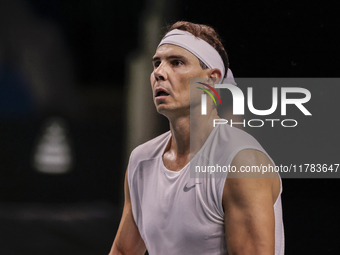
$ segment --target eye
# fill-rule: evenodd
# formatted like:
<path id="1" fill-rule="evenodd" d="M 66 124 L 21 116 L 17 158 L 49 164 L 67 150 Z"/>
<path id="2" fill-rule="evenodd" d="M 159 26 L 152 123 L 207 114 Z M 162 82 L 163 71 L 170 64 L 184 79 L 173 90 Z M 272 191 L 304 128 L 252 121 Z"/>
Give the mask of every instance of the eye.
<path id="1" fill-rule="evenodd" d="M 174 60 L 173 62 L 172 60 L 172 65 L 177 66 L 179 66 L 183 64 L 183 62 L 179 60 Z"/>
<path id="2" fill-rule="evenodd" d="M 160 61 L 155 61 L 154 63 L 153 61 L 153 65 L 156 69 L 160 64 Z"/>

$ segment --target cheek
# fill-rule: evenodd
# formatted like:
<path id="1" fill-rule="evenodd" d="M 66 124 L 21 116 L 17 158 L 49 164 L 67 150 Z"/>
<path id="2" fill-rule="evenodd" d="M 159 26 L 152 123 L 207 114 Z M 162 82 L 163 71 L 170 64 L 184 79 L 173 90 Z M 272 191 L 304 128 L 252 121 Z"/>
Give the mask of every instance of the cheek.
<path id="1" fill-rule="evenodd" d="M 179 82 L 181 85 L 181 90 L 184 91 L 190 90 L 190 78 L 186 77 L 181 77 L 180 82 Z"/>

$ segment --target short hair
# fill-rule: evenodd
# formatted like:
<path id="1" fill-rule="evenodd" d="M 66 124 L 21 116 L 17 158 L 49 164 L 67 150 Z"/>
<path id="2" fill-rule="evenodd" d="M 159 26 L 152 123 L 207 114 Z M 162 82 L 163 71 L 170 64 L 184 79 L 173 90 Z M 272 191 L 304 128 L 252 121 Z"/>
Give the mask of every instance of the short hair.
<path id="1" fill-rule="evenodd" d="M 185 21 L 178 21 L 170 26 L 169 25 L 166 33 L 167 33 L 175 29 L 177 29 L 189 32 L 195 36 L 199 38 L 204 40 L 217 50 L 217 51 L 222 58 L 225 68 L 225 76 L 222 78 L 226 77 L 229 64 L 228 56 L 219 36 L 215 30 L 211 27 L 206 25 L 198 24 L 193 23 Z M 204 69 L 208 69 L 208 68 L 199 58 L 200 66 Z"/>

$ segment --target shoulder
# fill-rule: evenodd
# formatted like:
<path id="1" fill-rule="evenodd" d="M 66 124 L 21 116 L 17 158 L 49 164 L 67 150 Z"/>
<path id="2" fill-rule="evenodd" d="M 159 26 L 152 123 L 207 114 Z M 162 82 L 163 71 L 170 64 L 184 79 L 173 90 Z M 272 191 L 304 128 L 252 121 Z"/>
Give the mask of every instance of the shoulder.
<path id="1" fill-rule="evenodd" d="M 262 148 L 258 141 L 251 135 L 245 131 L 235 127 L 232 127 L 228 125 L 223 125 L 226 127 L 222 127 L 220 132 L 223 137 L 227 138 L 229 143 L 230 144 L 235 146 L 236 147 L 248 146 L 255 147 L 260 147 Z"/>
<path id="2" fill-rule="evenodd" d="M 168 131 L 164 133 L 142 144 L 138 146 L 131 152 L 129 162 L 129 169 L 134 169 L 137 164 L 142 161 L 158 157 L 162 154 L 163 150 L 167 143 L 171 135 L 170 131 Z"/>
<path id="3" fill-rule="evenodd" d="M 214 163 L 222 163 L 229 166 L 237 154 L 244 150 L 250 149 L 263 152 L 265 154 L 269 157 L 268 155 L 260 144 L 253 136 L 242 130 L 238 128 L 227 125 L 221 125 L 217 127 L 216 126 L 217 130 L 213 133 L 213 137 L 209 141 L 204 147 L 201 154 L 202 154 L 211 161 L 213 159 Z"/>
<path id="4" fill-rule="evenodd" d="M 231 178 L 235 177 L 248 178 L 274 178 L 279 177 L 275 171 L 268 171 L 268 169 L 273 169 L 274 165 L 273 162 L 265 151 L 249 148 L 250 149 L 245 149 L 238 152 L 233 159 L 231 163 L 237 170 L 236 172 L 230 173 L 229 177 Z"/>
<path id="5" fill-rule="evenodd" d="M 147 158 L 158 156 L 159 153 L 163 153 L 161 151 L 166 144 L 168 140 L 171 135 L 170 131 L 168 131 L 164 133 L 142 144 L 138 146 L 132 151 L 131 156 L 137 157 L 143 160 L 144 159 L 149 159 Z"/>

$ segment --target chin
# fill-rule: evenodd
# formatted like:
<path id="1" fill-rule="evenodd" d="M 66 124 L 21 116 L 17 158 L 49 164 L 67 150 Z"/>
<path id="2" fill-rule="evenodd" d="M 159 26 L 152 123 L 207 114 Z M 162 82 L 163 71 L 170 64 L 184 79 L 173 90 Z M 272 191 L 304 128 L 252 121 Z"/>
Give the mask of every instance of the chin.
<path id="1" fill-rule="evenodd" d="M 159 104 L 161 105 L 156 106 L 156 111 L 161 114 L 166 115 L 164 114 L 171 111 L 171 109 L 169 107 L 164 104 Z"/>
<path id="2" fill-rule="evenodd" d="M 159 105 L 156 109 L 158 113 L 168 118 L 169 119 L 171 119 L 175 117 L 178 117 L 190 114 L 190 109 L 188 110 L 184 108 L 179 108 L 171 107 L 164 105 Z"/>

